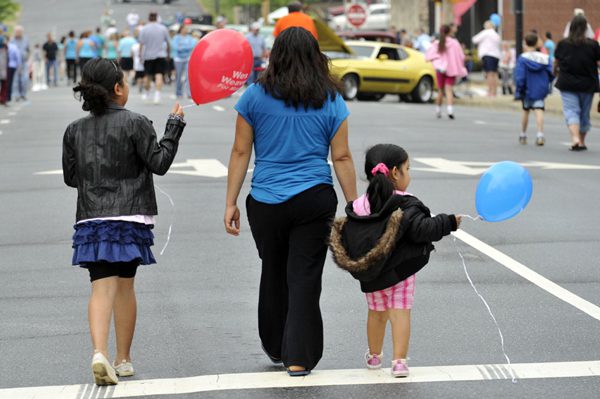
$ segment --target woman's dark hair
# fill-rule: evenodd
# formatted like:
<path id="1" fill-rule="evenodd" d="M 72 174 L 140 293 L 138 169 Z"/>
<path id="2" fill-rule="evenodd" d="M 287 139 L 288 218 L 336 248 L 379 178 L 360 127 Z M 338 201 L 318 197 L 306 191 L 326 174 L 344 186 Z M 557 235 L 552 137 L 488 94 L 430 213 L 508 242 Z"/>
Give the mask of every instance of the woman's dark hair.
<path id="1" fill-rule="evenodd" d="M 269 64 L 266 70 L 258 79 L 265 91 L 275 98 L 284 100 L 287 106 L 291 105 L 297 108 L 302 104 L 306 110 L 310 106 L 317 109 L 323 106 L 328 97 L 333 100 L 340 89 L 340 82 L 331 76 L 329 66 L 329 60 L 320 50 L 317 40 L 306 29 L 299 27 L 291 27 L 284 30 L 275 40 L 269 60 Z"/>
<path id="2" fill-rule="evenodd" d="M 380 163 L 384 163 L 391 173 L 394 166 L 400 169 L 402 164 L 408 160 L 408 153 L 402 148 L 393 144 L 378 144 L 367 150 L 365 158 L 365 173 L 369 182 L 367 190 L 367 197 L 370 204 L 370 209 L 372 214 L 379 212 L 388 199 L 393 195 L 395 189 L 392 183 L 385 174 L 378 172 L 374 175 L 372 173 L 373 168 Z"/>
<path id="3" fill-rule="evenodd" d="M 586 18 L 582 15 L 576 15 L 571 21 L 570 25 L 569 30 L 568 40 L 576 44 L 583 44 L 586 40 L 587 22 Z"/>
<path id="4" fill-rule="evenodd" d="M 85 111 L 90 111 L 93 115 L 98 116 L 104 114 L 109 104 L 113 101 L 114 87 L 115 84 L 124 85 L 123 81 L 124 75 L 119 65 L 115 62 L 101 58 L 97 58 L 87 61 L 82 71 L 82 78 L 78 85 L 73 88 L 75 95 L 79 100 L 83 99 L 82 109 Z"/>
<path id="5" fill-rule="evenodd" d="M 449 25 L 443 25 L 440 30 L 440 36 L 438 46 L 438 52 L 440 53 L 444 53 L 446 49 L 446 38 L 450 32 L 451 29 Z"/>

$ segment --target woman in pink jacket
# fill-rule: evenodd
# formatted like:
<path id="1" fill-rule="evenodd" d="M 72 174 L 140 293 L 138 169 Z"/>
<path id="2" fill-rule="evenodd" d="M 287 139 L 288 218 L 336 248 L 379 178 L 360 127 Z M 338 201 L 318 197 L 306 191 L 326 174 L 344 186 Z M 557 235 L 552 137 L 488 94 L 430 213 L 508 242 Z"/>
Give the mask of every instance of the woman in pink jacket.
<path id="1" fill-rule="evenodd" d="M 453 86 L 456 79 L 467 75 L 467 71 L 464 65 L 464 52 L 458 40 L 449 35 L 451 30 L 450 25 L 443 25 L 440 31 L 440 36 L 439 41 L 434 41 L 426 54 L 427 61 L 431 61 L 436 72 L 437 80 L 439 91 L 436 101 L 436 116 L 441 119 L 441 107 L 443 99 L 445 93 L 447 100 L 447 111 L 449 119 L 454 119 L 453 108 Z"/>

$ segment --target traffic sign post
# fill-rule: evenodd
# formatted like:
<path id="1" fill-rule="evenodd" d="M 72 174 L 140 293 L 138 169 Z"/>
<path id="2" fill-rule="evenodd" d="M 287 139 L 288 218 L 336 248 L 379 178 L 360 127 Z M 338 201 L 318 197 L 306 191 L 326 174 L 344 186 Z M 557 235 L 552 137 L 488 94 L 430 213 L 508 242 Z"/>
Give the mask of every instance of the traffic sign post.
<path id="1" fill-rule="evenodd" d="M 351 3 L 346 9 L 346 17 L 349 23 L 356 28 L 358 28 L 363 25 L 366 21 L 367 17 L 367 11 L 366 7 L 360 4 L 356 3 Z"/>

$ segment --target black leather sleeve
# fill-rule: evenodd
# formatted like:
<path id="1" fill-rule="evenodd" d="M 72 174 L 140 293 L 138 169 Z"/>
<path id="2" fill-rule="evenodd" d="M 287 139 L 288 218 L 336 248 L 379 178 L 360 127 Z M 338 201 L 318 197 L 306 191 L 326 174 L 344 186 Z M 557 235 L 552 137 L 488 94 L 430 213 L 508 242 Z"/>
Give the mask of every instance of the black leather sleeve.
<path id="1" fill-rule="evenodd" d="M 453 231 L 453 226 L 450 215 L 444 214 L 439 214 L 434 217 L 431 217 L 421 212 L 416 212 L 414 216 L 410 220 L 409 227 L 407 233 L 407 238 L 414 242 L 418 243 L 433 242 L 441 240 L 445 236 L 449 234 Z"/>
<path id="2" fill-rule="evenodd" d="M 134 119 L 134 130 L 133 137 L 138 154 L 151 172 L 158 175 L 165 175 L 172 163 L 177 152 L 179 140 L 183 132 L 185 126 L 185 122 L 170 118 L 167 122 L 164 134 L 160 141 L 157 141 L 157 136 L 150 120 L 142 116 Z"/>
<path id="3" fill-rule="evenodd" d="M 63 145 L 62 160 L 63 176 L 65 184 L 71 187 L 77 187 L 76 164 L 76 160 L 73 139 L 70 133 L 70 125 L 66 130 L 63 137 Z"/>

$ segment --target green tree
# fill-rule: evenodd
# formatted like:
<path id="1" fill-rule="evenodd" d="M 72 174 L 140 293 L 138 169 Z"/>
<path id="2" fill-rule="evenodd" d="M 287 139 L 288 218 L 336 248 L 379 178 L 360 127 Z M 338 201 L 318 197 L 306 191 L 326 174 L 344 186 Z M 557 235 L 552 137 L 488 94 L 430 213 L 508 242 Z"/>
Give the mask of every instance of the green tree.
<path id="1" fill-rule="evenodd" d="M 0 0 L 0 22 L 5 22 L 14 19 L 19 8 L 19 4 L 12 0 Z"/>

